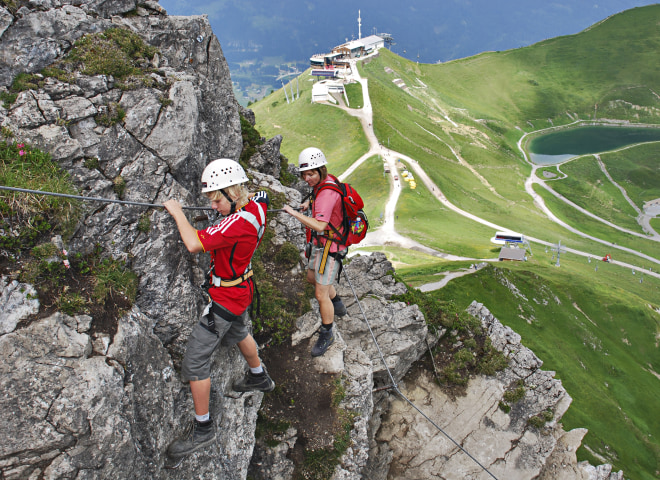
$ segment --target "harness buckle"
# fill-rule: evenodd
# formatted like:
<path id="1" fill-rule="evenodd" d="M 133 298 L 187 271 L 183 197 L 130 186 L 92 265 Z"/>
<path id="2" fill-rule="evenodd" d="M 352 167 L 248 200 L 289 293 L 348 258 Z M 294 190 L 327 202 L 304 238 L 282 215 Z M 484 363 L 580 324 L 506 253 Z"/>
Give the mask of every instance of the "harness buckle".
<path id="1" fill-rule="evenodd" d="M 236 278 L 228 280 L 223 279 L 213 274 L 212 273 L 211 285 L 218 287 L 233 287 L 239 285 L 248 279 L 253 276 L 253 271 L 254 270 L 250 269 L 240 276 Z"/>

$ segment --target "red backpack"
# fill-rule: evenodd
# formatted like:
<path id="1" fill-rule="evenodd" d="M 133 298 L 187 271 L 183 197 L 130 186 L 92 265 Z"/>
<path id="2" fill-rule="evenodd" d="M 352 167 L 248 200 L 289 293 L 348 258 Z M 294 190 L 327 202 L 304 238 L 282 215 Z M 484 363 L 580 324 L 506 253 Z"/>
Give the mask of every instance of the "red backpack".
<path id="1" fill-rule="evenodd" d="M 364 206 L 364 202 L 358 193 L 350 184 L 340 182 L 335 176 L 328 174 L 328 177 L 334 181 L 334 183 L 323 183 L 319 188 L 316 194 L 321 193 L 321 190 L 329 188 L 339 193 L 342 199 L 343 218 L 342 225 L 338 226 L 328 225 L 335 235 L 331 240 L 341 245 L 349 246 L 361 242 L 365 237 L 367 233 L 369 225 L 366 213 L 362 210 Z"/>

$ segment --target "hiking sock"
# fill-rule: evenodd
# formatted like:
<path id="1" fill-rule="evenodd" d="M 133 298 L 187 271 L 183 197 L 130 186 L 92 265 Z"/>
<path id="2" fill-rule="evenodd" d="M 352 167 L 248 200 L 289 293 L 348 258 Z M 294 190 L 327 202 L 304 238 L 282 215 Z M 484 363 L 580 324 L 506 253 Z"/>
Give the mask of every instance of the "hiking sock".
<path id="1" fill-rule="evenodd" d="M 262 364 L 258 367 L 254 368 L 250 367 L 250 372 L 254 375 L 260 375 L 264 372 Z"/>
<path id="2" fill-rule="evenodd" d="M 204 423 L 210 421 L 210 415 L 208 412 L 204 415 L 199 415 L 195 414 L 195 418 L 198 423 Z"/>
<path id="3" fill-rule="evenodd" d="M 325 331 L 329 331 L 332 330 L 334 322 L 332 322 L 328 324 L 323 324 L 321 325 L 321 329 Z"/>

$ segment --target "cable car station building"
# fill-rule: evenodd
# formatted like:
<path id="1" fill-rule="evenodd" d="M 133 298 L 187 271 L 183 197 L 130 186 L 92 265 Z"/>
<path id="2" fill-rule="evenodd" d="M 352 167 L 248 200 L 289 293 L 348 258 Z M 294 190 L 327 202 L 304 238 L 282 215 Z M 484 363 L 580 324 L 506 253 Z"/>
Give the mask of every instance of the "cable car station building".
<path id="1" fill-rule="evenodd" d="M 372 35 L 363 39 L 351 41 L 333 48 L 332 53 L 322 54 L 315 54 L 310 59 L 310 64 L 313 70 L 312 75 L 331 77 L 335 77 L 338 70 L 349 68 L 349 60 L 355 58 L 359 58 L 376 52 L 385 46 L 385 40 L 381 37 L 377 35 Z"/>
<path id="2" fill-rule="evenodd" d="M 349 59 L 359 58 L 376 52 L 385 46 L 386 42 L 392 43 L 392 35 L 385 33 L 375 35 L 371 35 L 362 39 L 361 32 L 361 13 L 359 10 L 358 17 L 358 39 L 346 43 L 333 48 L 331 52 L 326 54 L 316 54 L 309 58 L 313 76 L 336 78 L 340 72 L 343 72 L 350 67 Z"/>

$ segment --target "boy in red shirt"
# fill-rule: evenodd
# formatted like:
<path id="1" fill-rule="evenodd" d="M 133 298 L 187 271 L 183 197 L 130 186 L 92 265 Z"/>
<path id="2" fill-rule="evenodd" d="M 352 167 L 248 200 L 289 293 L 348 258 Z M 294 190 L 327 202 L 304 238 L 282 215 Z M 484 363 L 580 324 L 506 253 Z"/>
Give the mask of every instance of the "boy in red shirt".
<path id="1" fill-rule="evenodd" d="M 342 199 L 339 193 L 329 188 L 320 189 L 324 183 L 334 181 L 328 176 L 326 159 L 321 149 L 310 147 L 302 151 L 299 157 L 299 170 L 301 177 L 312 189 L 311 201 L 312 215 L 307 216 L 286 205 L 283 209 L 298 220 L 308 229 L 311 236 L 311 250 L 308 260 L 307 281 L 315 286 L 315 296 L 319 303 L 322 324 L 318 332 L 319 337 L 311 352 L 312 356 L 319 356 L 324 354 L 334 341 L 333 323 L 335 314 L 339 316 L 346 315 L 347 311 L 333 285 L 334 279 L 340 271 L 342 258 L 346 255 L 346 246 L 331 240 L 335 236 L 330 224 L 343 234 L 341 227 L 343 218 Z M 310 206 L 307 202 L 300 207 L 304 211 Z"/>
<path id="2" fill-rule="evenodd" d="M 227 159 L 219 159 L 211 162 L 202 173 L 202 191 L 210 198 L 212 208 L 225 217 L 220 223 L 201 230 L 195 229 L 188 221 L 179 202 L 175 200 L 169 200 L 163 205 L 174 219 L 185 246 L 192 253 L 211 252 L 211 263 L 209 295 L 212 300 L 190 334 L 182 366 L 182 379 L 189 381 L 195 410 L 195 419 L 182 438 L 175 440 L 168 448 L 167 454 L 174 459 L 180 458 L 215 441 L 215 430 L 209 414 L 209 404 L 211 384 L 210 373 L 212 354 L 219 345 L 228 346 L 236 344 L 247 362 L 249 369 L 242 380 L 233 385 L 233 389 L 240 392 L 253 391 L 271 392 L 275 384 L 260 361 L 255 341 L 248 331 L 246 324 L 248 320 L 247 308 L 252 302 L 254 287 L 252 279 L 251 259 L 260 242 L 266 226 L 266 216 L 269 200 L 265 191 L 251 196 L 243 184 L 249 180 L 243 169 L 237 162 Z"/>

